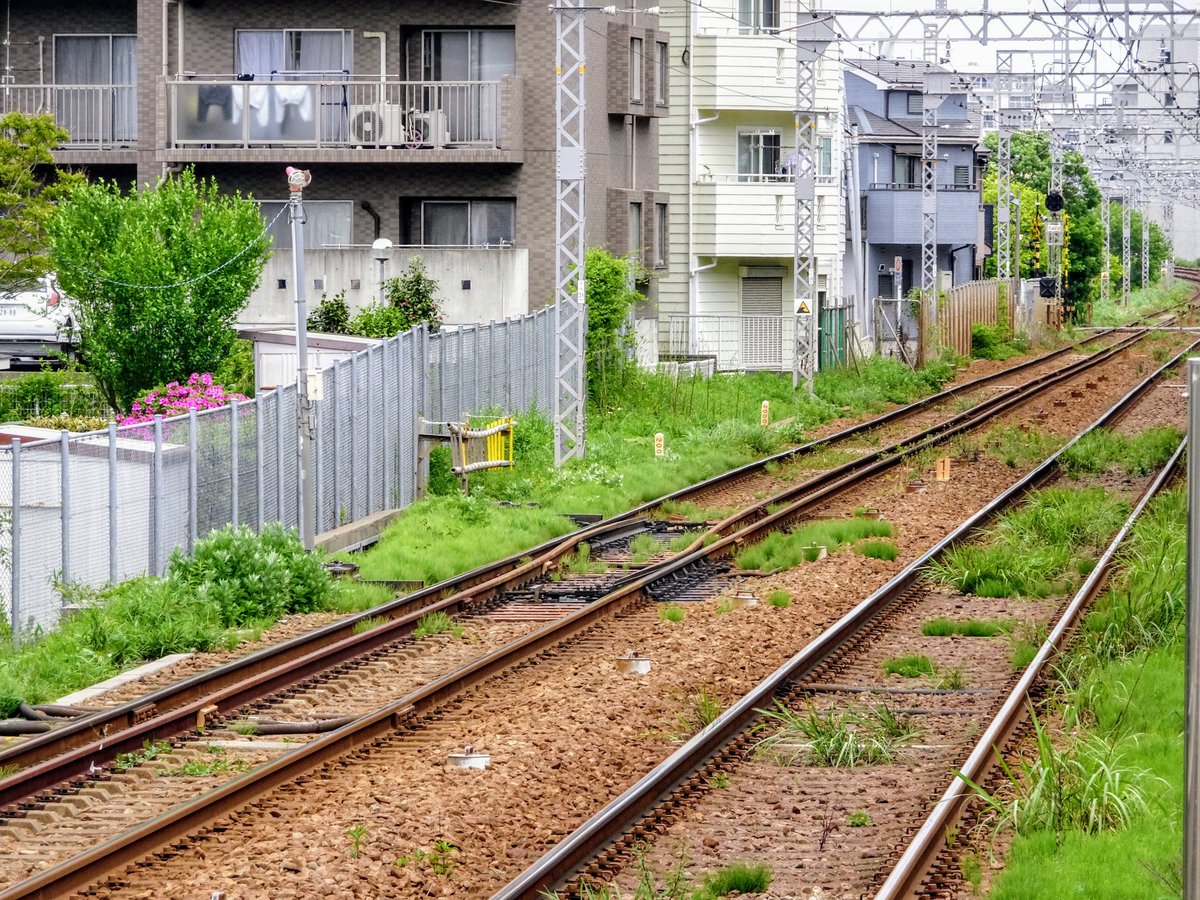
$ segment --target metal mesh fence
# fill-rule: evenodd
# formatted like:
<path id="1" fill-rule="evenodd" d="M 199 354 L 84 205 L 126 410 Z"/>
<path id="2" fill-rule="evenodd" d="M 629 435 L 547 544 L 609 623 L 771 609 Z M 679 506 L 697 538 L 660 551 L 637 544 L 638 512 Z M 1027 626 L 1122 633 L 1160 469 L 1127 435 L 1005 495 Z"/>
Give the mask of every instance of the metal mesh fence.
<path id="1" fill-rule="evenodd" d="M 97 587 L 142 573 L 163 574 L 176 547 L 189 550 L 198 538 L 231 522 L 257 529 L 272 521 L 296 528 L 300 525 L 298 395 L 293 384 L 227 407 L 81 435 L 64 433 L 52 439 L 0 445 L 0 599 L 12 628 L 50 627 L 58 620 L 64 601 L 55 583 L 69 581 Z M 482 412 L 519 413 L 535 408 L 549 416 L 554 398 L 556 337 L 552 312 L 545 310 L 522 318 L 430 334 L 420 327 L 338 362 L 315 376 L 312 393 L 315 412 L 314 472 L 318 534 L 385 509 L 405 507 L 415 499 L 418 417 L 443 422 Z"/>

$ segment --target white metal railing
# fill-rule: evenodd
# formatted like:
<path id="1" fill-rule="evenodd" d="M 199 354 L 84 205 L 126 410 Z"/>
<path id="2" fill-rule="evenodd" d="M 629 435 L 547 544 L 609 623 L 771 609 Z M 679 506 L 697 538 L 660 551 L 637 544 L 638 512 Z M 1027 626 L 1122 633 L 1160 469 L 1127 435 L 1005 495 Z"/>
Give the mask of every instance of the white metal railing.
<path id="1" fill-rule="evenodd" d="M 501 81 L 429 82 L 302 78 L 241 80 L 230 76 L 187 76 L 168 84 L 171 113 L 170 146 L 250 147 L 263 145 L 435 149 L 449 146 L 498 147 L 501 133 Z"/>
<path id="2" fill-rule="evenodd" d="M 715 172 L 707 171 L 699 174 L 696 178 L 696 184 L 716 183 L 723 184 L 793 184 L 794 178 L 791 174 L 773 173 L 753 173 Z M 837 179 L 836 175 L 815 175 L 815 183 L 819 185 L 832 185 L 836 183 Z"/>
<path id="3" fill-rule="evenodd" d="M 30 116 L 48 113 L 53 115 L 57 124 L 69 132 L 70 137 L 64 146 L 71 148 L 118 148 L 135 146 L 138 136 L 136 90 L 135 85 L 32 85 L 0 84 L 0 113 L 17 112 Z"/>
<path id="4" fill-rule="evenodd" d="M 791 371 L 795 338 L 795 316 L 697 314 L 668 316 L 668 349 L 671 356 L 714 357 L 717 370 L 739 371 L 762 370 Z"/>

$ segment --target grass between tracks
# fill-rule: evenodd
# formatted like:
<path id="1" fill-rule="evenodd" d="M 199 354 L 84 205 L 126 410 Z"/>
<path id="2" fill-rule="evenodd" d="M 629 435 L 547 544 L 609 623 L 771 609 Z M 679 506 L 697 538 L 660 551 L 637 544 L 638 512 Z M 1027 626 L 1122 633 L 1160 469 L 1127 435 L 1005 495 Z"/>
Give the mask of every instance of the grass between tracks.
<path id="1" fill-rule="evenodd" d="M 472 476 L 470 496 L 461 495 L 441 456 L 431 473 L 431 497 L 411 507 L 385 533 L 380 543 L 360 557 L 363 578 L 441 580 L 504 556 L 519 552 L 572 530 L 567 513 L 596 513 L 608 516 L 801 442 L 811 428 L 838 417 L 873 413 L 936 392 L 954 376 L 954 366 L 941 361 L 915 373 L 890 359 L 873 359 L 854 369 L 823 372 L 817 376 L 815 398 L 792 390 L 790 379 L 771 373 L 679 379 L 628 369 L 606 381 L 607 404 L 588 403 L 587 459 L 554 468 L 551 424 L 536 413 L 519 418 L 515 435 L 515 468 Z M 762 400 L 770 400 L 770 414 L 777 427 L 763 429 L 759 423 Z M 654 457 L 654 435 L 660 431 L 665 436 L 666 454 Z"/>
<path id="2" fill-rule="evenodd" d="M 1049 746 L 1041 747 L 1014 798 L 1005 800 L 1004 819 L 1017 834 L 989 895 L 1000 900 L 1075 897 L 1102 898 L 1178 898 L 1181 892 L 1185 582 L 1186 562 L 1186 495 L 1180 487 L 1154 500 L 1122 555 L 1120 576 L 1087 617 L 1081 638 L 1060 669 L 1060 690 L 1042 719 L 1063 723 Z M 1035 794 L 1027 786 L 1055 787 Z"/>
<path id="3" fill-rule="evenodd" d="M 1159 283 L 1144 289 L 1131 291 L 1129 305 L 1120 304 L 1119 290 L 1115 291 L 1107 304 L 1097 301 L 1092 307 L 1092 324 L 1099 326 L 1110 326 L 1122 324 L 1140 316 L 1182 303 L 1189 297 L 1195 286 L 1177 278 L 1171 285 Z"/>

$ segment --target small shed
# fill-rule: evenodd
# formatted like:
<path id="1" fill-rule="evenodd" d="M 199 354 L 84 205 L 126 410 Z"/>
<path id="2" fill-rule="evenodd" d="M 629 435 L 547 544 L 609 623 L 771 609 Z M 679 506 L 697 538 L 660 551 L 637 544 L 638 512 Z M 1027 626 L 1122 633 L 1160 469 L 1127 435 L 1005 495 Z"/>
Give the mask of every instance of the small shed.
<path id="1" fill-rule="evenodd" d="M 241 331 L 241 337 L 253 342 L 256 386 L 258 390 L 268 390 L 281 385 L 293 384 L 296 380 L 297 362 L 296 332 L 292 329 L 260 330 L 246 329 Z M 348 358 L 354 354 L 382 344 L 382 340 L 356 336 L 309 333 L 307 337 L 309 372 L 319 372 Z"/>

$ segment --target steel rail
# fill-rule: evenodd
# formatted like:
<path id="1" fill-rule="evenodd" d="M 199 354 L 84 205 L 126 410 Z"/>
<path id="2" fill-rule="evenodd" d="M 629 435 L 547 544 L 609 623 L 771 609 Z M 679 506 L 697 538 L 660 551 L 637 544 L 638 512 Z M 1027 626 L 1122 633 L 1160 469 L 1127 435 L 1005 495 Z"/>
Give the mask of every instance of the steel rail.
<path id="1" fill-rule="evenodd" d="M 1185 438 L 1148 489 L 1098 561 L 1097 565 L 1076 593 L 1029 665 L 1005 700 L 1000 710 L 979 739 L 961 770 L 961 776 L 953 778 L 877 893 L 876 900 L 892 900 L 915 895 L 929 869 L 946 848 L 946 829 L 956 823 L 962 811 L 964 801 L 974 794 L 964 779 L 982 785 L 1020 722 L 1024 721 L 1029 709 L 1027 696 L 1049 661 L 1060 649 L 1083 609 L 1099 596 L 1115 566 L 1115 557 L 1146 507 L 1178 471 L 1186 446 Z"/>
<path id="2" fill-rule="evenodd" d="M 1096 337 L 1045 354 L 1017 367 L 978 378 L 859 424 L 677 491 L 585 528 L 377 607 L 158 689 L 146 695 L 22 741 L 0 752 L 0 766 L 18 768 L 16 774 L 0 779 L 0 810 L 90 770 L 94 764 L 140 749 L 144 741 L 169 738 L 186 729 L 201 711 L 215 705 L 227 711 L 267 695 L 287 684 L 374 651 L 411 633 L 421 616 L 436 611 L 460 614 L 547 572 L 557 560 L 574 551 L 579 543 L 614 537 L 669 500 L 684 499 L 762 471 L 768 463 L 786 461 L 893 422 L 1024 369 L 1045 363 Z M 991 408 L 992 403 L 1055 377 L 1067 378 L 1132 344 L 1138 336 L 1127 337 L 1089 357 L 1014 388 L 922 433 L 932 433 Z M 839 481 L 855 468 L 870 465 L 881 454 L 875 453 L 824 473 L 801 486 L 810 490 Z M 763 514 L 768 505 L 779 502 L 779 496 L 763 500 L 717 526 L 721 531 Z M 354 628 L 362 619 L 387 616 L 388 622 L 355 635 Z"/>
<path id="3" fill-rule="evenodd" d="M 499 648 L 379 709 L 306 744 L 160 816 L 0 892 L 0 899 L 61 896 L 192 832 L 216 818 L 255 801 L 278 786 L 367 743 L 389 737 L 485 679 L 576 637 L 593 625 L 648 597 L 647 588 L 684 568 L 710 558 L 732 553 L 751 536 L 810 502 L 806 497 L 772 516 L 720 540 L 709 547 L 668 560 L 614 592 L 588 606 Z M 847 623 L 863 617 L 864 611 L 883 602 L 881 589 L 811 645 L 829 654 L 853 636 Z M 990 513 L 1024 492 L 1034 475 L 1043 480 L 1050 473 L 1057 454 L 958 529 L 951 537 L 964 536 Z M 757 689 L 672 757 L 673 761 L 698 739 L 716 734 L 737 710 L 745 714 L 761 701 Z M 1093 427 L 1111 420 L 1171 364 L 1165 365 L 1132 390 Z M 916 579 L 918 567 L 952 538 L 945 539 L 893 581 L 906 579 L 906 587 Z M 665 769 L 665 762 L 643 779 L 643 783 Z M 813 650 L 805 660 L 811 666 L 819 663 Z M 789 669 L 785 665 L 772 678 Z"/>
<path id="4" fill-rule="evenodd" d="M 578 828 L 495 895 L 491 900 L 535 900 L 564 882 L 576 870 L 625 833 L 650 810 L 664 801 L 695 772 L 704 766 L 747 727 L 782 689 L 815 670 L 894 604 L 916 583 L 926 565 L 969 537 L 971 533 L 1056 473 L 1060 457 L 1087 433 L 1112 423 L 1140 398 L 1147 389 L 1200 343 L 1195 343 L 1149 375 L 1090 426 L 1009 489 L 1004 491 L 805 647 L 678 750 Z"/>

